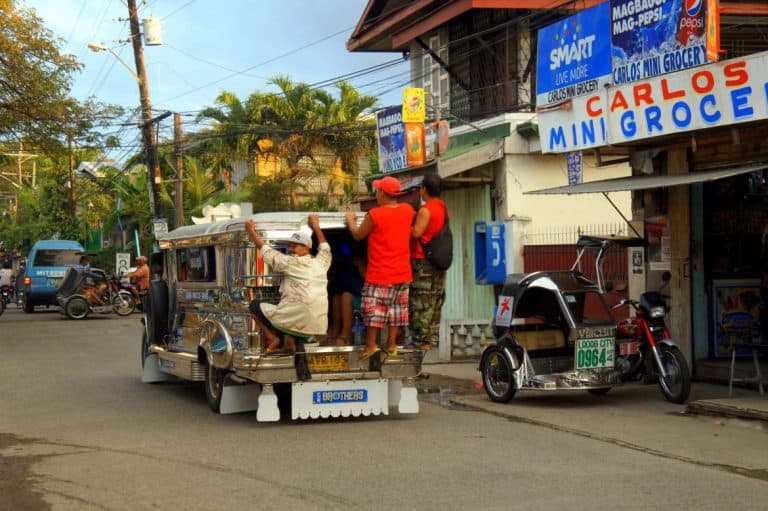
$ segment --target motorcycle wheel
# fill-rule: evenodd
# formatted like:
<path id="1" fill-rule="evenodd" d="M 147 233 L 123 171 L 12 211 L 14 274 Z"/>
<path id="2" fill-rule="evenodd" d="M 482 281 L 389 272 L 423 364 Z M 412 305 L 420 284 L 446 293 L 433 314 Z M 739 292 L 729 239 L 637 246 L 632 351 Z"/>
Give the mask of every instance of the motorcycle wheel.
<path id="1" fill-rule="evenodd" d="M 69 319 L 84 319 L 88 316 L 90 309 L 88 302 L 83 298 L 79 296 L 72 297 L 66 304 L 64 312 Z"/>
<path id="2" fill-rule="evenodd" d="M 225 372 L 216 368 L 209 362 L 206 366 L 205 379 L 205 393 L 208 404 L 212 411 L 216 413 L 220 413 L 220 407 L 224 382 Z"/>
<path id="3" fill-rule="evenodd" d="M 501 347 L 494 345 L 487 347 L 481 363 L 481 370 L 484 388 L 491 401 L 504 403 L 509 402 L 514 396 L 516 391 L 513 366 Z"/>
<path id="4" fill-rule="evenodd" d="M 136 305 L 135 299 L 130 292 L 120 292 L 114 296 L 112 303 L 114 312 L 120 316 L 127 316 L 131 314 L 135 311 Z"/>
<path id="5" fill-rule="evenodd" d="M 677 347 L 665 345 L 660 346 L 661 361 L 668 376 L 665 378 L 659 375 L 659 385 L 664 396 L 668 401 L 678 404 L 685 402 L 689 397 L 691 385 L 691 374 L 687 363 L 682 353 Z"/>

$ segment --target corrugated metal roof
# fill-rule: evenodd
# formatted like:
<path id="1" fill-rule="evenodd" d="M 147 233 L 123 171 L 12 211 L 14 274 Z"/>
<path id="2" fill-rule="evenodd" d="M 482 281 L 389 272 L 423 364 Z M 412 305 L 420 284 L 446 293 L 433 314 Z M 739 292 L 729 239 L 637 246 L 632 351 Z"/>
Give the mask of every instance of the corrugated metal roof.
<path id="1" fill-rule="evenodd" d="M 523 192 L 528 195 L 567 194 L 603 193 L 621 191 L 643 190 L 684 185 L 721 179 L 752 172 L 768 169 L 768 163 L 752 163 L 742 166 L 690 173 L 658 176 L 634 176 L 594 181 L 577 184 Z"/>

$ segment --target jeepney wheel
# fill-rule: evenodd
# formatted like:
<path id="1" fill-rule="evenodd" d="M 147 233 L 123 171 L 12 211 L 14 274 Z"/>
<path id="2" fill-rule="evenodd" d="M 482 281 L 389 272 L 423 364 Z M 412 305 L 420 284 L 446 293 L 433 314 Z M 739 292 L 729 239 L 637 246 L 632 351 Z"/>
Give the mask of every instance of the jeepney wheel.
<path id="1" fill-rule="evenodd" d="M 602 387 L 600 388 L 596 388 L 588 389 L 588 393 L 595 395 L 604 395 L 608 393 L 611 389 L 613 387 Z"/>
<path id="2" fill-rule="evenodd" d="M 142 335 L 141 348 L 141 361 L 142 371 L 144 368 L 146 359 L 149 355 L 149 343 L 147 334 L 146 329 L 143 329 Z"/>
<path id="3" fill-rule="evenodd" d="M 481 369 L 484 387 L 487 394 L 492 401 L 503 403 L 509 402 L 514 396 L 516 392 L 514 373 L 514 369 L 511 362 L 499 345 L 492 345 L 487 348 L 481 363 Z"/>
<path id="4" fill-rule="evenodd" d="M 165 344 L 168 333 L 168 289 L 167 284 L 163 281 L 152 281 L 147 296 L 149 304 L 147 305 L 145 300 L 145 306 L 144 311 L 147 317 L 147 327 L 151 342 L 155 344 Z"/>
<path id="5" fill-rule="evenodd" d="M 73 319 L 85 319 L 88 315 L 90 311 L 90 306 L 85 298 L 79 296 L 75 296 L 68 300 L 65 306 L 65 313 L 68 318 Z"/>
<path id="6" fill-rule="evenodd" d="M 114 312 L 120 316 L 127 316 L 133 313 L 136 307 L 136 300 L 130 292 L 120 292 L 114 296 L 112 303 Z"/>
<path id="7" fill-rule="evenodd" d="M 219 414 L 224 382 L 225 372 L 208 363 L 206 364 L 205 381 L 205 391 L 206 399 L 212 411 Z"/>

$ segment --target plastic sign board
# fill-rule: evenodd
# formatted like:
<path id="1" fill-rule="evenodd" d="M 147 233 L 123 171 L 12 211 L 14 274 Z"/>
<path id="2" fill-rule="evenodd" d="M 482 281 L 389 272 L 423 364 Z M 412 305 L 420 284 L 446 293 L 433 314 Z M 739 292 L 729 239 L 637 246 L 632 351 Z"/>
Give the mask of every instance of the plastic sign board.
<path id="1" fill-rule="evenodd" d="M 610 0 L 610 15 L 613 75 L 613 84 L 618 85 L 638 81 L 659 75 L 673 72 L 707 63 L 705 40 L 706 0 Z"/>
<path id="2" fill-rule="evenodd" d="M 168 233 L 168 226 L 167 219 L 163 218 L 155 218 L 153 222 L 153 229 L 155 238 L 164 235 Z"/>
<path id="3" fill-rule="evenodd" d="M 617 87 L 611 87 L 596 94 L 574 98 L 570 111 L 562 109 L 539 113 L 542 153 L 562 153 L 614 144 L 619 144 L 673 134 L 715 127 L 721 127 L 768 119 L 768 51 L 656 77 Z"/>
<path id="4" fill-rule="evenodd" d="M 581 151 L 575 151 L 567 154 L 566 159 L 567 163 L 568 185 L 581 184 L 583 172 L 583 159 Z"/>
<path id="5" fill-rule="evenodd" d="M 426 109 L 425 102 L 425 93 L 423 88 L 417 88 L 405 88 L 403 94 L 402 117 L 403 122 L 408 123 L 423 123 L 425 120 Z"/>
<path id="6" fill-rule="evenodd" d="M 707 0 L 706 9 L 706 54 L 708 61 L 715 62 L 719 61 L 720 45 L 720 21 L 719 0 Z"/>
<path id="7" fill-rule="evenodd" d="M 538 31 L 536 101 L 538 106 L 544 106 L 560 103 L 576 96 L 593 93 L 611 82 L 611 53 L 609 27 L 609 3 L 602 3 L 544 28 Z"/>
<path id="8" fill-rule="evenodd" d="M 406 123 L 406 162 L 408 167 L 415 167 L 425 165 L 425 132 L 423 123 Z"/>
<path id="9" fill-rule="evenodd" d="M 380 110 L 376 114 L 378 146 L 379 166 L 379 172 L 385 173 L 407 168 L 406 157 L 405 124 L 402 121 L 402 109 L 399 105 Z"/>

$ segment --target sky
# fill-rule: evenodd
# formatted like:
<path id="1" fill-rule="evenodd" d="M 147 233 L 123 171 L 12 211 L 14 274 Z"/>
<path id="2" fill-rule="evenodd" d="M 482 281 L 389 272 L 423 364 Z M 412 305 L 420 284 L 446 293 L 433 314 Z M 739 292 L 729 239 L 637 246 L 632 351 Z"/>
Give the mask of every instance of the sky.
<path id="1" fill-rule="evenodd" d="M 362 93 L 379 97 L 379 106 L 398 104 L 408 80 L 408 64 L 399 53 L 349 53 L 345 44 L 363 13 L 368 0 L 137 0 L 140 19 L 152 16 L 161 19 L 163 45 L 143 47 L 152 109 L 157 112 L 168 111 L 185 113 L 185 124 L 199 109 L 214 105 L 216 96 L 224 90 L 233 92 L 244 101 L 250 93 L 276 91 L 267 82 L 268 77 L 284 74 L 294 81 L 313 84 L 395 60 L 401 61 L 383 70 L 348 80 Z M 92 52 L 87 45 L 93 42 L 109 46 L 134 70 L 133 48 L 126 40 L 129 34 L 128 11 L 125 0 L 19 0 L 18 4 L 35 10 L 47 27 L 64 40 L 63 51 L 75 55 L 85 68 L 74 77 L 73 96 L 82 100 L 92 95 L 97 101 L 116 104 L 132 109 L 140 106 L 137 80 L 108 52 Z M 328 89 L 337 97 L 334 87 Z"/>

